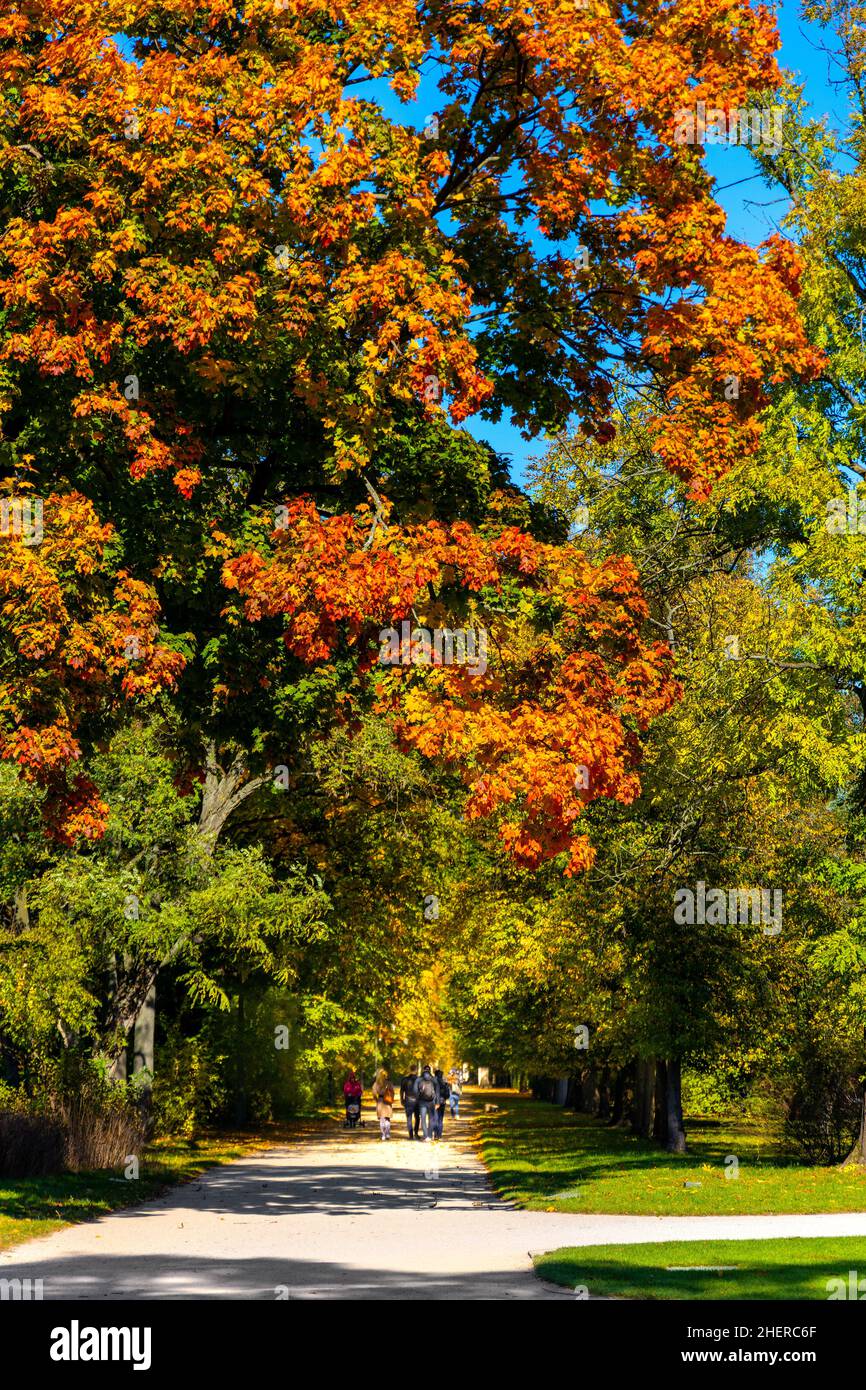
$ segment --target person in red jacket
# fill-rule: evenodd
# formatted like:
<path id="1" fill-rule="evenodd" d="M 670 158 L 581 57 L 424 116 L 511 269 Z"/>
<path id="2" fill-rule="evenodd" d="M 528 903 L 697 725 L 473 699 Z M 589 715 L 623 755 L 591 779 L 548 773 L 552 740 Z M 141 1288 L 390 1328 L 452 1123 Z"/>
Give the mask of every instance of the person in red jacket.
<path id="1" fill-rule="evenodd" d="M 360 1114 L 360 1104 L 363 1091 L 363 1087 L 354 1070 L 350 1070 L 343 1086 L 343 1090 L 346 1107 L 346 1117 L 348 1123 L 349 1117 L 349 1103 L 355 1101 L 358 1103 Z"/>

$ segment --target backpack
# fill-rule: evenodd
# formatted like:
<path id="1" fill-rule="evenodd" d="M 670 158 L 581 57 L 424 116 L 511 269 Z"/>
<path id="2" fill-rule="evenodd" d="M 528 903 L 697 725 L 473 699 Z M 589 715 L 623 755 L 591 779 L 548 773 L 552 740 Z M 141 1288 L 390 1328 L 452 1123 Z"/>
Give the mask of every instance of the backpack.
<path id="1" fill-rule="evenodd" d="M 393 1103 L 394 1097 L 394 1091 L 393 1086 L 389 1085 L 384 1088 L 380 1098 L 384 1103 L 389 1105 Z"/>
<path id="2" fill-rule="evenodd" d="M 449 1085 L 446 1081 L 442 1080 L 440 1083 L 440 1103 L 444 1103 L 448 1101 L 451 1093 L 451 1089 Z"/>
<path id="3" fill-rule="evenodd" d="M 427 1103 L 432 1102 L 435 1098 L 435 1083 L 432 1076 L 422 1076 L 419 1080 L 417 1094 L 419 1100 Z"/>

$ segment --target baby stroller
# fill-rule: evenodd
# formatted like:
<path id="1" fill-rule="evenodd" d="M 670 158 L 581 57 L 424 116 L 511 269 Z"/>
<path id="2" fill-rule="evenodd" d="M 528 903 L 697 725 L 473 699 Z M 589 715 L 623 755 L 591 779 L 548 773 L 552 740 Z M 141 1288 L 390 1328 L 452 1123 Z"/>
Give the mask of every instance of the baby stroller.
<path id="1" fill-rule="evenodd" d="M 346 1098 L 346 1114 L 344 1127 L 350 1128 L 354 1128 L 360 1124 L 363 1128 L 364 1121 L 360 1119 L 361 1111 L 361 1099 L 357 1096 L 351 1096 Z"/>

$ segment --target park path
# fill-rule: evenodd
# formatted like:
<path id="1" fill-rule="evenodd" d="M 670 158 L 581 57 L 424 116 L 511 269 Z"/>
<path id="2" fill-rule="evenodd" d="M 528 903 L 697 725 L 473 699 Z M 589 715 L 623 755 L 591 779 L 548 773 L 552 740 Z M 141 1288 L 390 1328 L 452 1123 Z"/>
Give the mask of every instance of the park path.
<path id="1" fill-rule="evenodd" d="M 366 1127 L 349 1133 L 335 1128 L 219 1167 L 153 1201 L 54 1233 L 0 1254 L 0 1278 L 42 1278 L 45 1299 L 391 1299 L 553 1299 L 574 1296 L 538 1281 L 531 1272 L 531 1254 L 566 1245 L 693 1239 L 866 1234 L 866 1213 L 793 1216 L 703 1217 L 573 1215 L 515 1210 L 495 1197 L 473 1148 L 471 1118 L 446 1125 L 446 1140 L 438 1145 L 410 1142 L 396 1122 L 391 1143 L 380 1142 L 373 1113 L 365 1109 Z"/>

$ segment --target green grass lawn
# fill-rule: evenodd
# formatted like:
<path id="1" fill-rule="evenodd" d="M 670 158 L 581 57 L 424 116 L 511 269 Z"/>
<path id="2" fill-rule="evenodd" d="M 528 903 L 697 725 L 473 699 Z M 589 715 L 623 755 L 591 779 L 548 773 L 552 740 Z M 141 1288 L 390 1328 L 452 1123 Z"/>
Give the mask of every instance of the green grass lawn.
<path id="1" fill-rule="evenodd" d="M 285 1135 L 268 1133 L 211 1135 L 190 1139 L 162 1139 L 148 1146 L 142 1155 L 139 1179 L 127 1180 L 123 1175 L 123 1169 L 61 1174 L 40 1178 L 12 1179 L 0 1177 L 0 1249 L 49 1233 L 71 1223 L 87 1220 L 152 1198 L 168 1186 L 189 1180 L 211 1167 L 243 1156 Z"/>
<path id="2" fill-rule="evenodd" d="M 685 1155 L 668 1155 L 656 1145 L 563 1108 L 498 1091 L 489 1095 L 501 1108 L 497 1114 L 479 1115 L 482 1157 L 490 1171 L 496 1192 L 526 1208 L 569 1212 L 665 1214 L 737 1214 L 866 1211 L 866 1168 L 811 1168 L 798 1163 L 757 1126 L 691 1119 L 686 1122 L 689 1153 Z M 727 1179 L 725 1158 L 733 1154 L 739 1159 L 739 1177 Z"/>
<path id="3" fill-rule="evenodd" d="M 535 1271 L 541 1278 L 563 1286 L 585 1288 L 589 1296 L 680 1300 L 760 1300 L 764 1299 L 827 1300 L 839 1285 L 827 1287 L 829 1279 L 844 1279 L 844 1295 L 850 1296 L 849 1271 L 856 1271 L 866 1280 L 866 1237 L 844 1238 L 799 1238 L 733 1241 L 701 1241 L 563 1248 L 535 1258 Z M 700 1271 L 695 1266 L 735 1267 Z"/>

